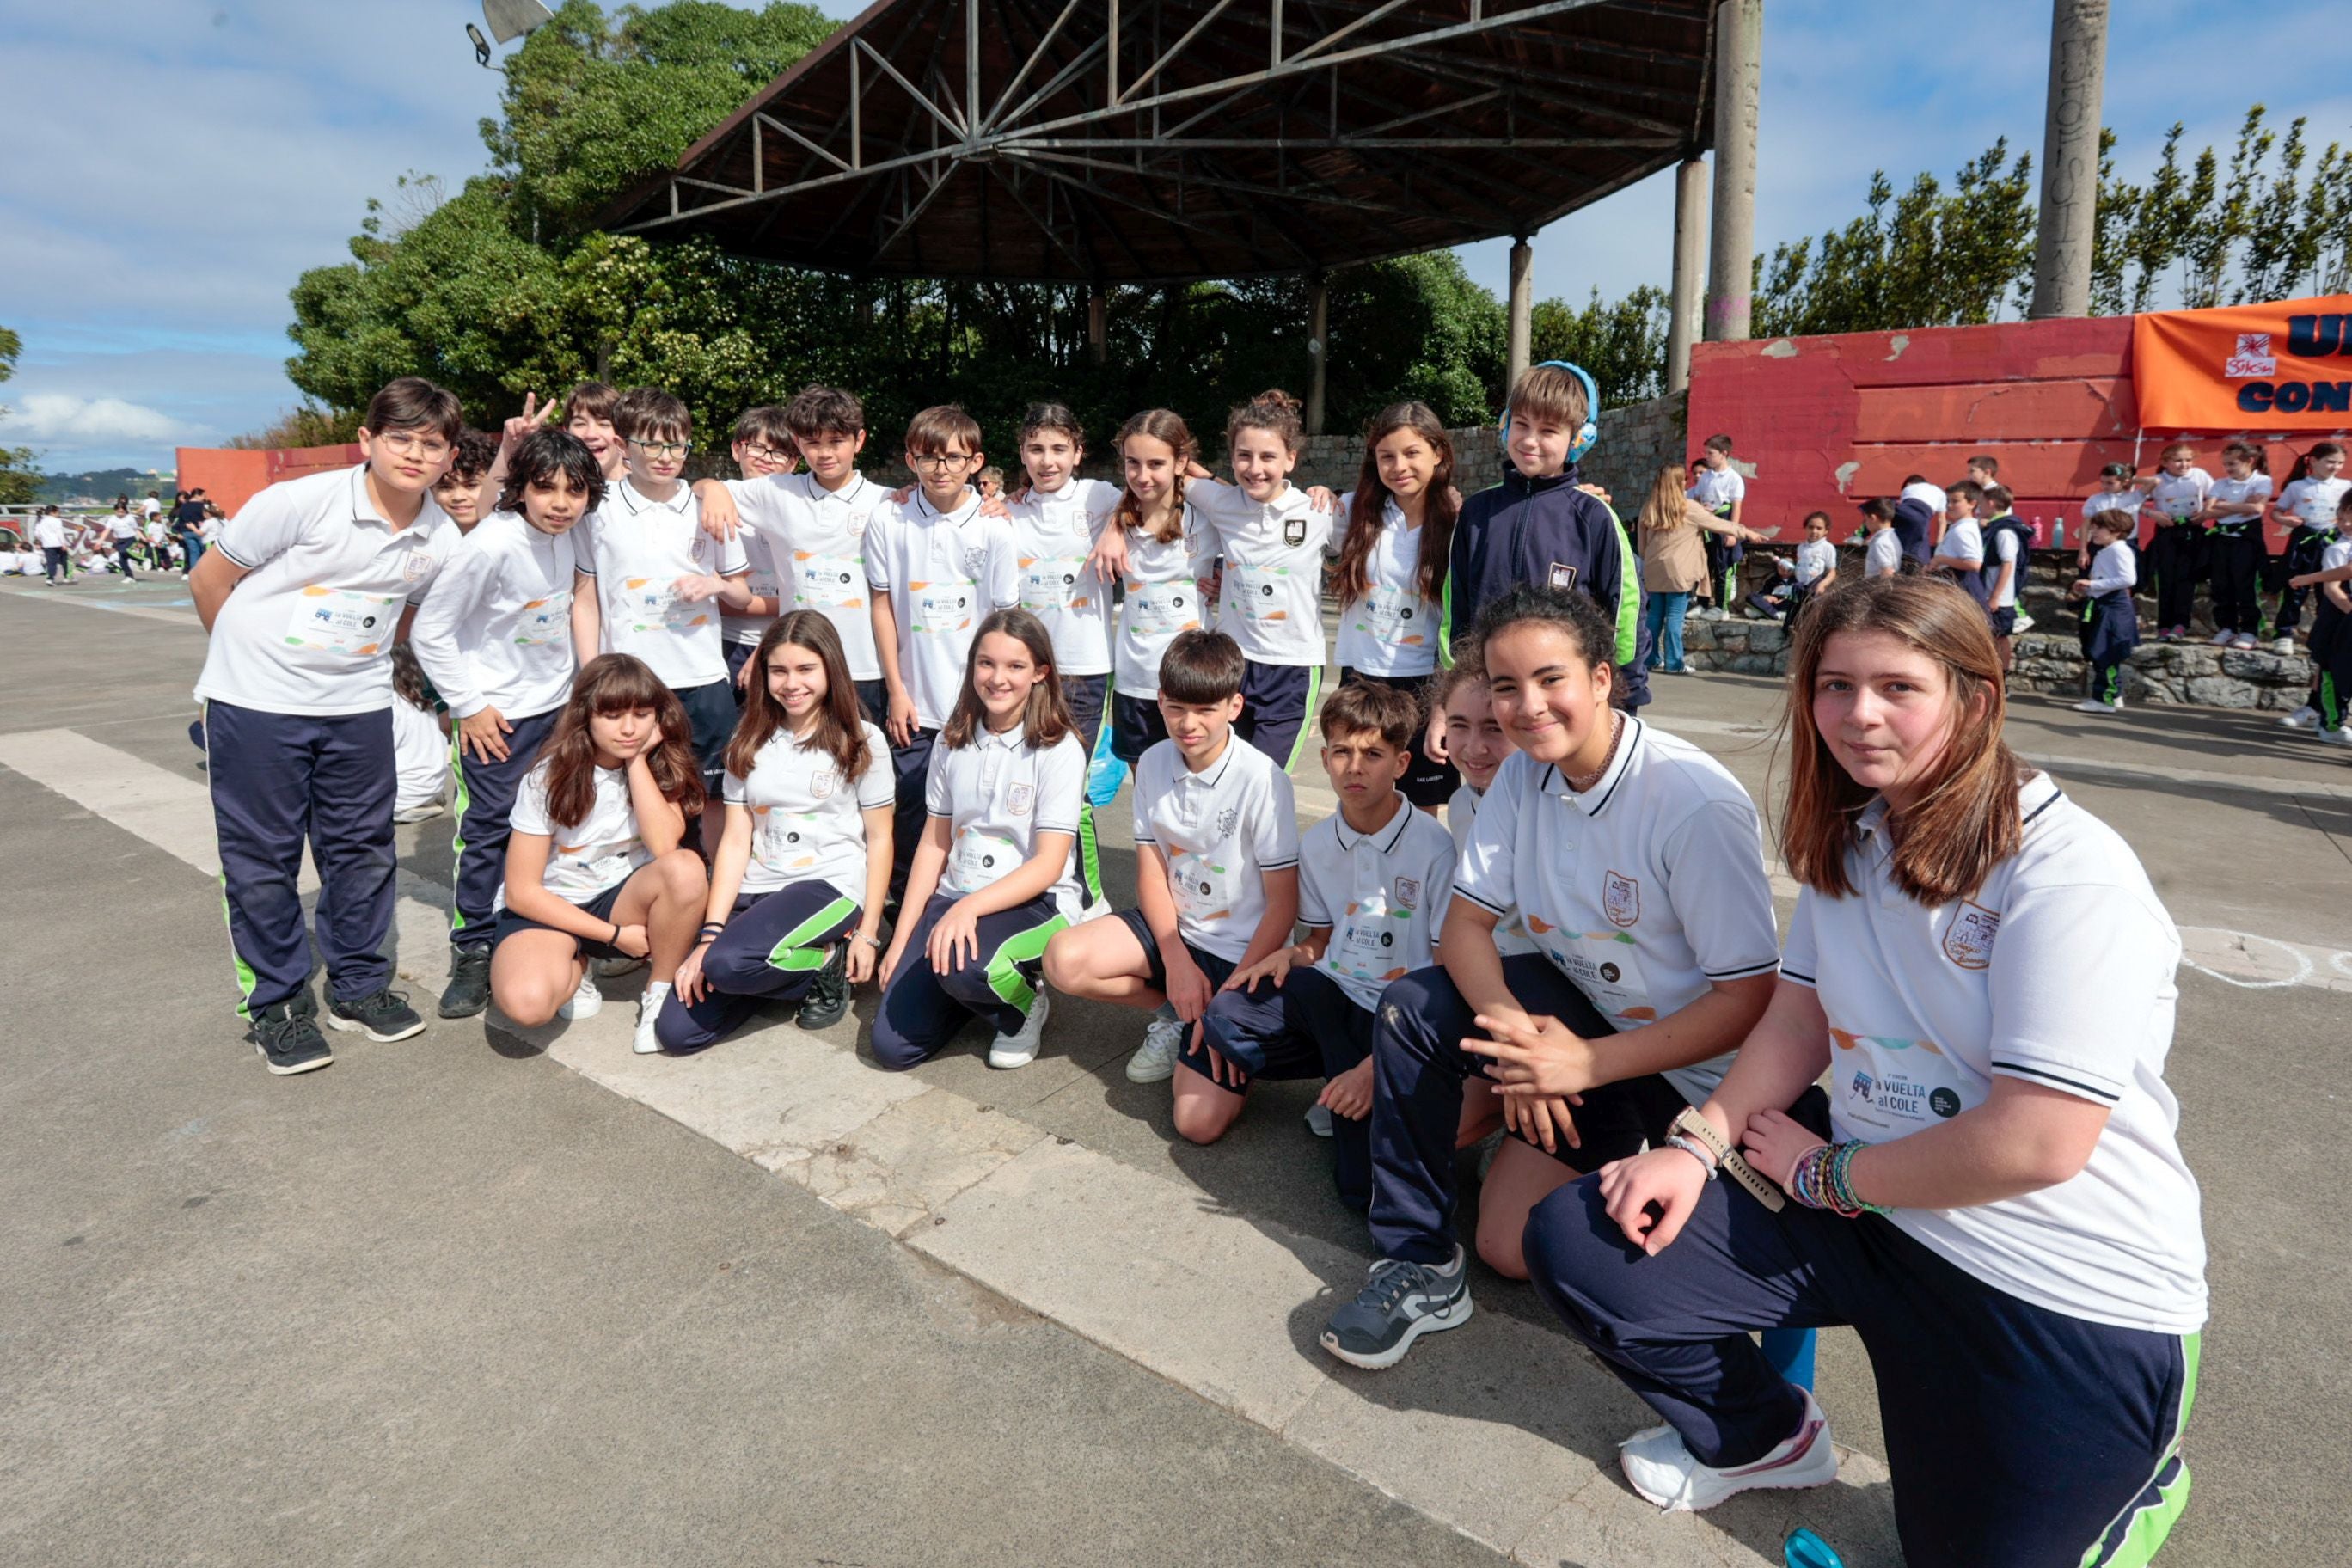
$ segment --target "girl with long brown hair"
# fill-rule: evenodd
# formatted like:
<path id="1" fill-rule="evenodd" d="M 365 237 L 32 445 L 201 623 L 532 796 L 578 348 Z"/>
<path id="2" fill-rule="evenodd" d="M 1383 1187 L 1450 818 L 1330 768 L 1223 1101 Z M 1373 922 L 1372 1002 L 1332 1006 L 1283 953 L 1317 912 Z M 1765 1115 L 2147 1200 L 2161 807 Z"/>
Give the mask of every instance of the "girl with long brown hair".
<path id="1" fill-rule="evenodd" d="M 824 613 L 807 609 L 787 612 L 766 628 L 754 650 L 742 714 L 724 756 L 725 820 L 714 855 L 703 924 L 657 1023 L 656 1037 L 667 1051 L 700 1050 L 739 1027 L 762 1001 L 800 1002 L 799 1026 L 813 1030 L 831 1026 L 848 1013 L 852 989 L 873 974 L 891 867 L 895 778 L 885 737 L 862 711 L 839 635 Z"/>
<path id="2" fill-rule="evenodd" d="M 927 823 L 912 855 L 900 920 L 881 968 L 886 988 L 870 1036 L 875 1059 L 893 1070 L 911 1068 L 940 1051 L 969 1017 L 978 1015 L 996 1029 L 988 1062 L 1000 1069 L 1026 1066 L 1036 1054 L 1049 1007 L 1040 972 L 1046 941 L 1099 902 L 1101 892 L 1085 795 L 1087 760 L 1075 733 L 1054 668 L 1051 635 L 1034 614 L 1011 607 L 990 613 L 977 629 L 961 691 L 930 756 L 925 791 Z"/>
<path id="3" fill-rule="evenodd" d="M 1186 475 L 1200 457 L 1199 445 L 1181 416 L 1168 409 L 1150 409 L 1130 416 L 1116 436 L 1126 479 L 1110 526 L 1103 531 L 1097 558 L 1117 557 L 1111 569 L 1124 586 L 1114 638 L 1111 690 L 1111 752 L 1132 767 L 1152 745 L 1169 737 L 1158 706 L 1160 659 L 1179 634 L 1202 626 L 1204 597 L 1194 552 L 1201 526 L 1185 501 Z"/>
<path id="4" fill-rule="evenodd" d="M 1076 473 L 1087 449 L 1078 416 L 1063 404 L 1048 402 L 1031 405 L 1021 420 L 1019 450 L 1026 481 L 1005 500 L 1006 517 L 1015 542 L 1021 606 L 1040 617 L 1054 639 L 1057 673 L 1081 745 L 1091 759 L 1100 729 L 1112 671 L 1110 575 L 1090 559 L 1123 496 L 1118 487 Z"/>
<path id="5" fill-rule="evenodd" d="M 1449 437 L 1437 416 L 1422 402 L 1402 402 L 1382 410 L 1366 426 L 1366 447 L 1357 484 L 1340 504 L 1348 520 L 1332 574 L 1340 603 L 1337 654 L 1341 684 L 1371 683 L 1414 691 L 1436 670 L 1444 582 L 1458 501 L 1454 487 L 1454 457 Z M 1432 812 L 1450 798 L 1461 781 L 1454 766 L 1415 746 L 1400 789 L 1414 805 Z"/>
<path id="6" fill-rule="evenodd" d="M 1524 1237 L 1534 1282 L 1570 1328 L 1666 1422 L 1622 1443 L 1620 1463 L 1637 1492 L 1667 1510 L 1704 1510 L 1747 1489 L 1822 1486 L 1838 1471 L 1825 1416 L 1811 1393 L 1784 1380 L 1743 1331 L 1853 1325 L 1874 1364 L 1904 1560 L 1916 1568 L 2148 1563 L 2187 1499 L 2179 1441 L 2194 1390 L 2206 1297 L 2198 1189 L 2174 1139 L 2179 1106 L 2162 1079 L 2176 998 L 2179 935 L 2127 844 L 2012 754 L 2002 740 L 2002 679 L 1990 629 L 1973 599 L 1948 584 L 1901 575 L 1851 584 L 1814 604 L 1796 625 L 1788 721 L 1792 782 L 1782 819 L 1783 851 L 1801 887 L 1772 1001 L 1715 1091 L 1650 1152 L 1614 1163 L 1539 1205 Z"/>
<path id="7" fill-rule="evenodd" d="M 649 959 L 652 977 L 640 1002 L 635 1048 L 642 1054 L 659 1049 L 654 1029 L 676 970 L 689 950 L 708 888 L 702 859 L 685 839 L 706 802 L 690 723 L 678 698 L 646 664 L 632 656 L 608 653 L 582 668 L 560 717 L 516 796 L 490 972 L 491 998 L 509 1018 L 524 1026 L 592 1016 L 603 1005 L 587 962 L 622 955 Z"/>

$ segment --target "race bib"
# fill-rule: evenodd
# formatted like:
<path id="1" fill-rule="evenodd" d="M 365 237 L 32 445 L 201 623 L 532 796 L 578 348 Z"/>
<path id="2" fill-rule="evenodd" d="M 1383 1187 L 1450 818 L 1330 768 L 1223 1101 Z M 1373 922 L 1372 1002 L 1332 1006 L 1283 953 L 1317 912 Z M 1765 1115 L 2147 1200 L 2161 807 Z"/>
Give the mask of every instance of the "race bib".
<path id="1" fill-rule="evenodd" d="M 402 596 L 310 586 L 298 595 L 284 636 L 287 645 L 354 658 L 372 656 L 388 647 L 396 626 Z"/>
<path id="2" fill-rule="evenodd" d="M 709 601 L 685 600 L 678 595 L 676 578 L 625 578 L 622 584 L 622 608 L 629 630 L 640 633 L 684 629 L 710 624 Z"/>
<path id="3" fill-rule="evenodd" d="M 1208 856 L 1181 852 L 1169 857 L 1170 878 L 1180 912 L 1198 925 L 1230 916 L 1233 908 L 1233 873 L 1225 867 L 1213 862 Z"/>
<path id="4" fill-rule="evenodd" d="M 1288 611 L 1286 588 L 1293 573 L 1284 565 L 1252 565 L 1236 562 L 1231 563 L 1234 575 L 1234 591 L 1224 595 L 1223 606 L 1253 623 L 1268 624 L 1287 619 Z"/>
<path id="5" fill-rule="evenodd" d="M 971 626 L 975 583 L 969 583 L 910 585 L 914 627 L 916 633 L 936 635 L 961 630 Z"/>
<path id="6" fill-rule="evenodd" d="M 1835 1046 L 1830 1069 L 1830 1088 L 1841 1121 L 1875 1141 L 1902 1136 L 1950 1119 L 1979 1103 L 1986 1097 L 1982 1085 L 1930 1042 L 1853 1034 L 1832 1026 L 1830 1032 Z"/>
<path id="7" fill-rule="evenodd" d="M 1402 647 L 1426 645 L 1429 639 L 1424 604 L 1415 593 L 1391 587 L 1374 586 L 1357 605 L 1355 630 L 1368 634 L 1381 643 Z"/>
<path id="8" fill-rule="evenodd" d="M 1622 1030 L 1655 1021 L 1656 1012 L 1651 1005 L 1634 938 L 1624 931 L 1582 934 L 1555 928 L 1540 937 L 1546 953 L 1598 1009 Z"/>
<path id="9" fill-rule="evenodd" d="M 585 893 L 600 891 L 626 879 L 633 870 L 633 858 L 638 841 L 633 837 L 625 840 L 593 842 L 555 847 L 553 861 L 558 876 L 547 879 L 551 890 Z"/>
<path id="10" fill-rule="evenodd" d="M 572 594 L 564 589 L 546 598 L 529 602 L 519 611 L 513 642 L 518 647 L 543 646 L 569 639 Z"/>
<path id="11" fill-rule="evenodd" d="M 767 567 L 756 566 L 750 572 L 747 581 L 749 591 L 755 596 L 777 600 L 782 599 L 782 584 L 778 573 Z"/>
<path id="12" fill-rule="evenodd" d="M 1023 608 L 1040 615 L 1069 608 L 1079 602 L 1085 559 L 1040 557 L 1024 563 L 1021 569 L 1020 601 Z"/>
<path id="13" fill-rule="evenodd" d="M 817 862 L 813 827 L 815 818 L 811 815 L 789 813 L 772 808 L 763 808 L 760 813 L 758 854 L 761 864 L 772 871 L 786 872 L 808 869 Z"/>
<path id="14" fill-rule="evenodd" d="M 1409 967 L 1405 947 L 1412 911 L 1389 909 L 1384 896 L 1377 895 L 1365 903 L 1352 904 L 1338 923 L 1326 951 L 1325 964 L 1335 976 L 1378 984 L 1403 976 Z"/>
<path id="15" fill-rule="evenodd" d="M 1199 597 L 1197 588 L 1189 581 L 1180 579 L 1167 582 L 1129 584 L 1125 602 L 1131 629 L 1139 635 L 1148 637 L 1192 628 L 1199 625 Z"/>
<path id="16" fill-rule="evenodd" d="M 969 828 L 957 837 L 950 860 L 950 876 L 956 891 L 966 893 L 984 889 L 1022 863 L 1023 858 L 1016 845 L 1012 840 Z"/>
<path id="17" fill-rule="evenodd" d="M 795 606 L 824 610 L 863 607 L 865 601 L 866 584 L 862 560 L 854 557 L 800 552 L 794 553 Z"/>

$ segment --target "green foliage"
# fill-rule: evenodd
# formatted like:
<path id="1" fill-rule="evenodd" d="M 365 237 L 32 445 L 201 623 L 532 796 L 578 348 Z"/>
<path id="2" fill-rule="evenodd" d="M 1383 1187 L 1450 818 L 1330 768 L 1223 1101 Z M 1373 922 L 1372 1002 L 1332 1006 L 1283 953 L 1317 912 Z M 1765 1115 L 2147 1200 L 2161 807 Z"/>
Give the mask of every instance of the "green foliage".
<path id="1" fill-rule="evenodd" d="M 679 153 L 824 39 L 835 25 L 810 5 L 772 4 L 754 13 L 709 0 L 680 0 L 648 10 L 627 5 L 609 17 L 593 0 L 567 0 L 551 22 L 534 32 L 506 62 L 501 120 L 481 121 L 481 132 L 498 171 L 511 180 L 524 233 L 543 223 L 546 236 L 580 231 L 596 210 L 640 179 L 673 164 Z"/>
<path id="2" fill-rule="evenodd" d="M 0 504 L 20 505 L 34 501 L 42 483 L 42 477 L 34 467 L 36 455 L 31 448 L 0 447 Z M 0 326 L 0 384 L 12 378 L 22 350 L 21 337 L 14 331 Z M 5 417 L 8 409 L 0 405 L 0 417 Z"/>
<path id="3" fill-rule="evenodd" d="M 1665 291 L 1644 284 L 1617 301 L 1604 303 L 1595 288 L 1582 311 L 1571 310 L 1562 300 L 1549 300 L 1535 303 L 1531 314 L 1531 348 L 1534 361 L 1564 360 L 1579 364 L 1593 376 L 1604 408 L 1644 401 L 1664 393 L 1670 303 Z"/>

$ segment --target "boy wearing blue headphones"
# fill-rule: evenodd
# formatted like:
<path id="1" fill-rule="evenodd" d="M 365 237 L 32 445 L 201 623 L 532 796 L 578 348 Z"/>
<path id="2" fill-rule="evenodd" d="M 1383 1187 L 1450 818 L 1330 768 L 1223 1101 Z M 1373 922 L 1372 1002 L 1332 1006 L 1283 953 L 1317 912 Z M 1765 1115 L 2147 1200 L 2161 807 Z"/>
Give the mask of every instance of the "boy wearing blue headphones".
<path id="1" fill-rule="evenodd" d="M 1441 653 L 1451 665 L 1454 639 L 1475 623 L 1481 605 L 1517 584 L 1533 584 L 1588 592 L 1612 619 L 1616 636 L 1616 702 L 1631 710 L 1647 701 L 1646 682 L 1636 656 L 1642 608 L 1638 573 L 1628 568 L 1634 553 L 1613 510 L 1601 499 L 1580 489 L 1577 462 L 1597 441 L 1597 389 L 1583 369 L 1560 361 L 1532 365 L 1512 386 L 1502 438 L 1509 462 L 1501 483 L 1465 500 L 1452 542 L 1441 631 Z"/>

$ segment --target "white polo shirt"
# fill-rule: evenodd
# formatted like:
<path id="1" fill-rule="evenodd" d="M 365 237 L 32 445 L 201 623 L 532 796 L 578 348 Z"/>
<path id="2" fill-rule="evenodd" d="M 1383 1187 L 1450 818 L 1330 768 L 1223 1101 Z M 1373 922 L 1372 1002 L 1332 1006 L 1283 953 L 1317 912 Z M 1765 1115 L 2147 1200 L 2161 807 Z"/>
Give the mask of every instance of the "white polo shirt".
<path id="1" fill-rule="evenodd" d="M 888 594 L 897 624 L 900 672 L 923 729 L 939 730 L 956 704 L 979 624 L 992 610 L 1018 603 L 1017 563 L 1011 531 L 1003 520 L 984 517 L 971 490 L 953 512 L 940 513 L 918 487 L 902 505 L 884 499 L 869 516 L 865 542 L 865 572 L 871 589 Z"/>
<path id="2" fill-rule="evenodd" d="M 1160 662 L 1170 643 L 1181 632 L 1202 626 L 1202 601 L 1196 581 L 1205 562 L 1198 553 L 1204 527 L 1189 503 L 1182 508 L 1181 532 L 1165 542 L 1147 531 L 1129 529 L 1126 535 L 1127 556 L 1113 663 L 1113 689 L 1118 694 L 1139 699 L 1157 698 Z"/>
<path id="3" fill-rule="evenodd" d="M 875 647 L 865 563 L 865 537 L 871 512 L 888 492 L 855 472 L 838 490 L 826 490 L 811 473 L 803 472 L 727 481 L 743 526 L 756 533 L 770 553 L 783 603 L 793 609 L 813 609 L 825 615 L 840 636 L 853 680 L 879 679 L 881 668 Z"/>
<path id="4" fill-rule="evenodd" d="M 35 521 L 33 531 L 34 543 L 42 548 L 64 548 L 66 544 L 66 533 L 62 519 L 57 514 L 41 514 Z"/>
<path id="5" fill-rule="evenodd" d="M 138 507 L 143 515 L 152 518 L 163 511 L 162 504 L 156 497 L 150 496 L 140 502 Z"/>
<path id="6" fill-rule="evenodd" d="M 137 537 L 139 529 L 138 520 L 128 512 L 109 513 L 106 521 L 112 539 L 119 542 L 130 541 Z"/>
<path id="7" fill-rule="evenodd" d="M 960 896 L 983 889 L 1032 858 L 1039 832 L 1070 834 L 1072 846 L 1049 895 L 1064 919 L 1073 922 L 1087 918 L 1087 895 L 1078 877 L 1078 841 L 1087 762 L 1083 745 L 1070 733 L 1049 748 L 1030 747 L 1023 724 L 1001 733 L 982 727 L 971 743 L 953 749 L 940 743 L 932 748 L 926 781 L 927 814 L 950 821 L 952 837 L 940 889 Z"/>
<path id="8" fill-rule="evenodd" d="M 1802 889 L 1790 924 L 1783 975 L 1818 992 L 1833 1041 L 1829 1085 L 1836 1139 L 1881 1142 L 1909 1135 L 1983 1104 L 1999 1075 L 2110 1107 L 2109 1119 L 2082 1173 L 2040 1192 L 1960 1209 L 1895 1209 L 1891 1222 L 1979 1280 L 2067 1317 L 2165 1333 L 2195 1332 L 2207 1316 L 2199 1189 L 2174 1141 L 2179 1108 L 2162 1076 L 2174 1026 L 2179 936 L 2131 849 L 2115 831 L 2065 798 L 2044 773 L 2019 786 L 2024 840 L 1972 897 L 1928 908 L 1903 895 L 1891 878 L 1881 801 L 1865 808 L 1845 868 L 1858 893 L 1836 900 Z"/>
<path id="9" fill-rule="evenodd" d="M 751 594 L 782 603 L 782 582 L 766 539 L 755 530 L 740 529 L 736 542 L 742 548 L 749 570 L 747 584 Z M 734 614 L 721 607 L 722 641 L 748 646 L 756 645 L 776 616 Z"/>
<path id="10" fill-rule="evenodd" d="M 1925 502 L 1935 518 L 1942 518 L 1948 510 L 1948 497 L 1944 489 L 1923 480 L 1906 485 L 1898 493 L 1897 500 L 1915 500 Z"/>
<path id="11" fill-rule="evenodd" d="M 368 495 L 366 465 L 282 481 L 259 492 L 221 531 L 216 545 L 230 561 L 247 570 L 220 608 L 196 688 L 197 699 L 288 715 L 329 716 L 383 710 L 393 702 L 390 652 L 404 607 L 421 599 L 460 535 L 428 493 L 412 524 L 397 530 L 377 511 Z"/>
<path id="12" fill-rule="evenodd" d="M 1137 765 L 1134 789 L 1135 842 L 1154 845 L 1166 858 L 1182 941 L 1223 958 L 1237 961 L 1245 952 L 1265 911 L 1264 872 L 1297 866 L 1300 849 L 1293 790 L 1286 773 L 1265 754 L 1231 734 L 1222 753 L 1199 773 L 1189 769 L 1173 741 L 1163 741 L 1148 749 Z"/>
<path id="13" fill-rule="evenodd" d="M 2179 477 L 2161 471 L 2156 476 L 2154 486 L 2148 493 L 2147 504 L 2166 516 L 2177 520 L 2187 518 L 2201 509 L 2213 483 L 2211 477 L 2200 467 L 2193 467 Z"/>
<path id="14" fill-rule="evenodd" d="M 2324 480 L 2307 478 L 2290 482 L 2279 495 L 2278 506 L 2301 519 L 2303 526 L 2317 532 L 2333 529 L 2339 503 L 2347 489 L 2352 489 L 2352 478 L 2338 477 Z"/>
<path id="15" fill-rule="evenodd" d="M 1446 823 L 1455 847 L 1457 864 L 1466 852 L 1483 793 L 1465 782 L 1459 787 L 1446 806 Z M 1536 953 L 1542 951 L 1528 934 L 1521 914 L 1515 909 L 1496 922 L 1493 931 L 1494 942 L 1499 956 Z"/>
<path id="16" fill-rule="evenodd" d="M 1109 624 L 1111 595 L 1108 578 L 1086 565 L 1100 530 L 1119 503 L 1120 488 L 1100 480 L 1071 478 L 1057 493 L 1032 489 L 1022 501 L 1010 504 L 1008 522 L 1015 548 L 1019 605 L 1041 618 L 1050 634 L 1059 672 L 1063 677 L 1107 675 L 1112 668 Z"/>
<path id="17" fill-rule="evenodd" d="M 1722 469 L 1701 466 L 1686 493 L 1687 497 L 1716 515 L 1727 517 L 1732 504 L 1743 499 L 1745 494 L 1744 476 L 1727 463 Z"/>
<path id="18" fill-rule="evenodd" d="M 682 482 L 669 500 L 657 502 L 642 496 L 625 478 L 610 486 L 604 505 L 577 523 L 579 569 L 595 577 L 602 618 L 600 652 L 630 654 L 641 659 L 673 690 L 686 690 L 728 679 L 718 600 L 681 601 L 675 587 L 679 578 L 696 575 L 732 576 L 749 570 L 740 539 L 721 543 L 702 532 L 698 504 Z"/>
<path id="19" fill-rule="evenodd" d="M 2213 481 L 2208 498 L 2209 504 L 2225 505 L 2255 502 L 2266 505 L 2271 501 L 2273 488 L 2272 475 L 2256 473 L 2241 479 L 2226 476 Z M 2236 514 L 2218 519 L 2209 525 L 2214 532 L 2232 537 L 2261 529 L 2261 514 Z"/>
<path id="20" fill-rule="evenodd" d="M 1385 678 L 1429 675 L 1436 669 L 1440 605 L 1420 595 L 1417 584 L 1423 529 L 1409 525 L 1396 500 L 1385 499 L 1379 534 L 1366 561 L 1368 592 L 1340 607 L 1336 655 L 1339 666 Z M 1341 498 L 1339 517 L 1352 517 L 1353 494 Z"/>
<path id="21" fill-rule="evenodd" d="M 1798 586 L 1810 588 L 1836 565 L 1836 547 L 1826 539 L 1819 542 L 1808 541 L 1797 544 L 1794 555 L 1794 576 Z"/>
<path id="22" fill-rule="evenodd" d="M 464 720 L 489 706 L 509 720 L 545 713 L 562 706 L 569 695 L 574 662 L 570 618 L 578 557 L 573 528 L 560 534 L 546 533 L 515 512 L 494 511 L 459 538 L 419 609 L 410 637 L 420 663 L 454 717 Z"/>
<path id="23" fill-rule="evenodd" d="M 2003 529 L 1995 531 L 1991 546 L 1984 562 L 1983 584 L 1990 596 L 1990 609 L 2011 608 L 2016 606 L 2024 567 L 2020 558 L 2018 538 L 2013 531 Z M 2000 566 L 2005 563 L 2013 566 L 2006 589 L 2000 584 Z"/>
<path id="24" fill-rule="evenodd" d="M 866 748 L 866 766 L 855 782 L 845 779 L 831 753 L 796 740 L 789 731 L 779 731 L 759 752 L 748 779 L 728 772 L 722 782 L 724 804 L 747 808 L 753 821 L 751 853 L 740 887 L 740 894 L 761 895 L 799 881 L 822 880 L 860 906 L 866 896 L 866 846 L 863 811 L 892 806 L 896 783 L 887 743 L 879 728 L 867 721 L 859 729 Z"/>
<path id="25" fill-rule="evenodd" d="M 1444 906 L 1450 900 L 1455 857 L 1453 837 L 1434 818 L 1396 794 L 1391 818 L 1375 832 L 1359 836 L 1338 812 L 1311 826 L 1299 838 L 1299 921 L 1307 927 L 1328 927 L 1331 933 L 1318 968 L 1330 976 L 1357 1005 L 1370 1012 L 1388 984 L 1412 970 L 1432 966 Z"/>
<path id="26" fill-rule="evenodd" d="M 1457 868 L 1454 891 L 1499 917 L 1517 905 L 1538 945 L 1621 1033 L 1670 1016 L 1706 992 L 1711 983 L 1772 973 L 1779 963 L 1779 946 L 1756 807 L 1736 778 L 1701 750 L 1629 717 L 1613 762 L 1591 789 L 1577 794 L 1558 769 L 1519 752 L 1506 759 L 1480 805 L 1470 844 Z M 1694 1104 L 1711 1094 L 1732 1058 L 1727 1053 L 1664 1074 Z"/>
<path id="27" fill-rule="evenodd" d="M 2352 563 L 2352 537 L 2340 532 L 2322 548 L 2318 571 L 2333 571 Z"/>
<path id="28" fill-rule="evenodd" d="M 1980 568 L 1984 560 L 1984 548 L 1981 527 L 1978 521 L 1972 518 L 1950 521 L 1942 540 L 1936 547 L 1933 559 L 1962 563 L 1972 568 Z"/>
<path id="29" fill-rule="evenodd" d="M 1287 484 L 1269 503 L 1255 502 L 1243 489 L 1210 479 L 1187 480 L 1184 499 L 1204 525 L 1196 554 L 1222 557 L 1225 564 L 1217 628 L 1233 637 L 1251 663 L 1319 668 L 1325 662 L 1320 605 L 1324 548 L 1331 536 L 1332 516 L 1312 510 L 1304 492 Z"/>
<path id="30" fill-rule="evenodd" d="M 521 783 L 509 817 L 512 832 L 550 837 L 549 857 L 541 880 L 547 890 L 573 904 L 584 904 L 624 880 L 652 858 L 635 817 L 625 769 L 595 769 L 592 808 L 577 826 L 560 826 L 550 816 L 546 778 L 550 763 L 542 760 L 532 767 Z M 494 903 L 499 910 L 506 907 L 503 880 Z"/>

